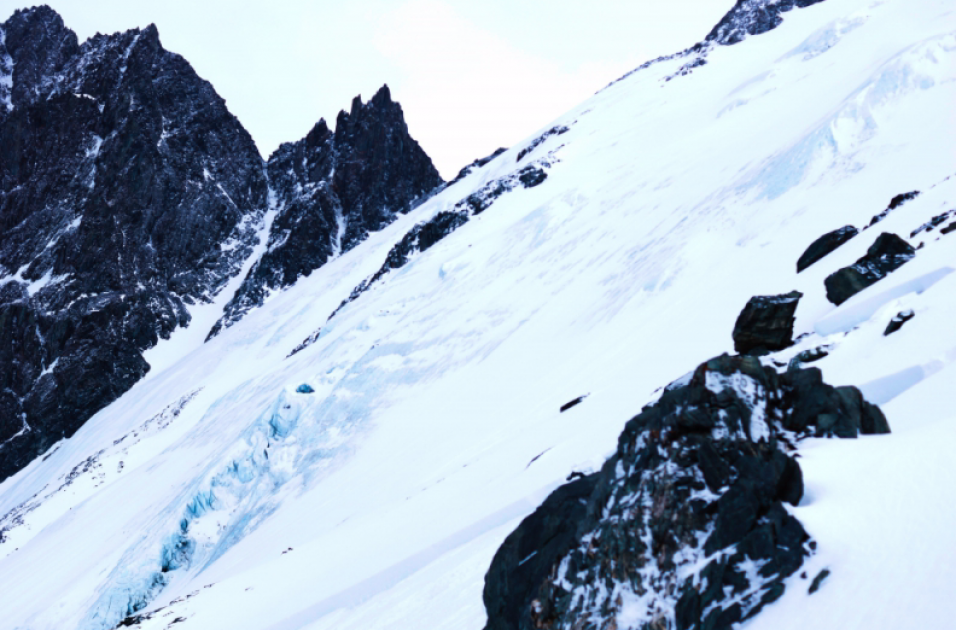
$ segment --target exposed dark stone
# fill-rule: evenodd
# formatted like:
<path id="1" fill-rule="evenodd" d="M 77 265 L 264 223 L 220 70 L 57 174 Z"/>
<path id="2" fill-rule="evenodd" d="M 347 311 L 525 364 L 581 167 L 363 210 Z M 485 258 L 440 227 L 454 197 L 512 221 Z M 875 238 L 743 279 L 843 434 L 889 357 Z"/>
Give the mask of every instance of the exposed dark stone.
<path id="1" fill-rule="evenodd" d="M 860 232 L 853 226 L 849 225 L 826 234 L 814 241 L 800 257 L 797 262 L 797 272 L 799 273 L 813 264 L 826 256 L 857 235 Z"/>
<path id="2" fill-rule="evenodd" d="M 821 346 L 806 350 L 798 354 L 790 360 L 789 366 L 794 367 L 801 367 L 806 364 L 812 363 L 822 359 L 829 355 L 828 346 Z"/>
<path id="3" fill-rule="evenodd" d="M 566 403 L 561 406 L 559 412 L 562 413 L 576 406 L 582 402 L 588 395 L 584 395 L 576 398 Z"/>
<path id="4" fill-rule="evenodd" d="M 296 389 L 297 393 L 305 394 L 309 394 L 314 393 L 315 390 L 309 385 L 305 383 L 299 385 Z"/>
<path id="5" fill-rule="evenodd" d="M 46 6 L 17 12 L 1 27 L 6 35 L 0 60 L 9 55 L 14 69 L 10 108 L 0 103 L 0 276 L 15 277 L 0 292 L 0 391 L 0 435 L 20 434 L 0 447 L 0 481 L 60 440 L 73 434 L 90 416 L 120 396 L 150 369 L 140 353 L 189 321 L 187 305 L 212 299 L 251 252 L 266 202 L 267 185 L 256 145 L 208 83 L 199 78 L 183 58 L 162 48 L 155 26 L 111 35 L 97 35 L 81 45 L 59 16 Z"/>
<path id="6" fill-rule="evenodd" d="M 951 223 L 940 230 L 940 233 L 944 235 L 956 230 L 956 221 L 953 221 L 955 222 Z"/>
<path id="7" fill-rule="evenodd" d="M 911 232 L 911 238 L 923 232 L 927 232 L 931 231 L 936 227 L 944 222 L 956 213 L 956 209 L 952 209 L 934 217 L 930 220 Z M 952 224 L 943 230 L 951 229 L 953 224 Z"/>
<path id="8" fill-rule="evenodd" d="M 815 4 L 824 0 L 739 0 L 736 4 L 721 20 L 703 40 L 680 52 L 664 56 L 648 61 L 609 84 L 607 87 L 651 66 L 666 61 L 687 58 L 691 59 L 676 72 L 666 77 L 667 82 L 679 76 L 691 74 L 693 70 L 707 64 L 707 56 L 715 45 L 732 45 L 743 41 L 747 36 L 760 34 L 776 28 L 783 20 L 780 14 L 796 7 L 801 8 Z"/>
<path id="9" fill-rule="evenodd" d="M 884 332 L 884 336 L 887 336 L 896 332 L 902 328 L 904 324 L 915 317 L 915 313 L 911 310 L 905 310 L 894 316 L 888 324 Z"/>
<path id="10" fill-rule="evenodd" d="M 547 173 L 541 169 L 534 167 L 526 167 L 519 172 L 519 180 L 524 187 L 529 188 L 535 187 L 543 182 L 547 177 Z"/>
<path id="11" fill-rule="evenodd" d="M 303 140 L 282 145 L 269 159 L 268 172 L 278 212 L 270 232 L 267 251 L 256 263 L 208 336 L 213 336 L 262 302 L 270 292 L 289 286 L 323 265 L 334 256 L 352 249 L 372 232 L 378 231 L 425 199 L 443 182 L 430 159 L 409 134 L 400 105 L 391 99 L 388 87 L 384 86 L 364 106 L 358 97 L 353 101 L 351 113 L 339 112 L 334 135 L 321 119 Z"/>
<path id="12" fill-rule="evenodd" d="M 880 222 L 886 218 L 888 214 L 895 210 L 907 202 L 917 197 L 920 193 L 920 191 L 912 191 L 907 193 L 899 194 L 893 197 L 885 210 L 871 218 L 871 220 L 867 227 L 868 228 Z"/>
<path id="13" fill-rule="evenodd" d="M 586 518 L 589 500 L 598 481 L 598 474 L 579 478 L 555 490 L 533 514 L 524 520 L 519 528 L 509 536 L 495 556 L 495 563 L 508 567 L 508 571 L 502 571 L 495 576 L 499 579 L 486 580 L 484 594 L 489 620 L 486 630 L 511 630 L 520 627 L 519 619 L 529 603 L 528 596 L 531 585 L 536 583 L 551 570 L 554 558 L 563 554 L 578 540 L 577 524 Z"/>
<path id="14" fill-rule="evenodd" d="M 507 150 L 506 148 L 502 147 L 486 157 L 480 158 L 462 168 L 453 180 L 447 184 L 450 186 L 458 182 L 474 171 L 484 166 L 496 158 Z"/>
<path id="15" fill-rule="evenodd" d="M 793 328 L 795 320 L 794 316 L 802 293 L 794 291 L 783 295 L 752 297 L 738 317 L 733 332 L 735 350 L 742 354 L 759 354 L 783 349 L 792 345 Z"/>
<path id="16" fill-rule="evenodd" d="M 533 141 L 518 153 L 516 161 L 520 162 L 523 158 L 552 136 L 561 135 L 567 132 L 569 128 L 563 125 L 559 125 L 551 128 Z"/>
<path id="17" fill-rule="evenodd" d="M 808 594 L 814 594 L 820 587 L 825 579 L 829 576 L 831 572 L 827 569 L 823 569 L 813 580 L 808 590 Z"/>
<path id="18" fill-rule="evenodd" d="M 484 601 L 488 615 L 486 630 L 612 630 L 622 606 L 630 606 L 631 627 L 646 630 L 661 628 L 723 630 L 751 617 L 783 594 L 786 577 L 798 571 L 814 543 L 782 503 L 798 504 L 803 494 L 802 472 L 788 444 L 802 435 L 841 435 L 848 424 L 874 425 L 880 411 L 865 402 L 855 388 L 834 388 L 822 382 L 819 370 L 791 370 L 782 374 L 762 365 L 757 358 L 723 355 L 700 365 L 687 380 L 667 386 L 659 400 L 627 423 L 614 454 L 598 472 L 560 487 L 502 543 L 485 577 Z"/>
<path id="19" fill-rule="evenodd" d="M 824 0 L 738 0 L 736 4 L 721 20 L 706 37 L 704 41 L 711 41 L 724 45 L 730 45 L 738 43 L 750 35 L 757 35 L 772 30 L 781 24 L 783 20 L 780 14 L 791 10 L 795 7 L 801 8 L 813 5 Z"/>
<path id="20" fill-rule="evenodd" d="M 828 300 L 837 305 L 841 304 L 854 295 L 875 283 L 913 258 L 916 250 L 897 235 L 890 233 L 883 233 L 876 240 L 864 256 L 851 266 L 839 270 L 826 278 L 825 285 Z"/>

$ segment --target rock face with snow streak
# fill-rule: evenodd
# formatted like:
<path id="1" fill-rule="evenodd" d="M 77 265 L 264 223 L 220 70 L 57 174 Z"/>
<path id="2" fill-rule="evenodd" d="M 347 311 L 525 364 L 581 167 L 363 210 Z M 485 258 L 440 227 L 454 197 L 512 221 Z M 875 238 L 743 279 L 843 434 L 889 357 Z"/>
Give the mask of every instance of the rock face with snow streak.
<path id="1" fill-rule="evenodd" d="M 266 204 L 267 182 L 255 144 L 210 85 L 200 78 L 183 58 L 162 48 L 156 27 L 93 37 L 81 46 L 59 16 L 46 6 L 15 13 L 3 26 L 5 51 L 13 63 L 11 99 L 0 120 L 0 340 L 0 480 L 10 475 L 60 439 L 70 435 L 94 413 L 118 397 L 150 369 L 140 353 L 190 320 L 186 305 L 211 298 L 239 268 L 257 240 L 256 225 Z"/>
<path id="2" fill-rule="evenodd" d="M 408 132 L 401 106 L 392 100 L 388 87 L 384 86 L 365 104 L 356 96 L 349 112 L 339 112 L 334 134 L 321 119 L 303 140 L 282 145 L 269 159 L 268 170 L 279 211 L 269 236 L 268 250 L 256 264 L 212 331 L 211 336 L 237 320 L 250 309 L 260 305 L 269 292 L 289 286 L 300 277 L 308 275 L 332 257 L 349 250 L 365 239 L 370 232 L 378 231 L 412 208 L 443 182 L 430 159 Z"/>
<path id="3" fill-rule="evenodd" d="M 189 306 L 212 301 L 243 268 L 265 237 L 269 249 L 249 275 L 227 313 L 231 323 L 260 302 L 267 291 L 286 286 L 383 227 L 442 182 L 431 161 L 408 134 L 400 107 L 383 87 L 365 106 L 356 97 L 351 113 L 341 113 L 334 136 L 321 121 L 305 139 L 282 147 L 267 166 L 250 136 L 209 83 L 200 78 L 183 58 L 162 48 L 156 26 L 110 35 L 97 35 L 81 45 L 56 12 L 46 6 L 16 12 L 0 29 L 0 471 L 2 481 L 60 440 L 73 434 L 88 418 L 123 394 L 151 369 L 141 353 L 191 321 Z M 264 234 L 269 209 L 277 211 L 271 234 Z"/>
<path id="4" fill-rule="evenodd" d="M 803 494 L 802 472 L 792 454 L 794 440 L 806 435 L 854 437 L 858 434 L 889 431 L 880 409 L 864 401 L 856 388 L 834 388 L 824 383 L 817 369 L 795 369 L 782 374 L 761 365 L 757 358 L 724 355 L 700 365 L 689 377 L 666 388 L 660 399 L 629 421 L 619 439 L 617 451 L 599 472 L 560 487 L 503 542 L 486 577 L 484 599 L 488 615 L 486 630 L 531 630 L 536 628 L 590 630 L 620 628 L 722 630 L 751 617 L 784 593 L 784 579 L 798 570 L 811 549 L 806 531 L 782 504 L 798 504 Z"/>

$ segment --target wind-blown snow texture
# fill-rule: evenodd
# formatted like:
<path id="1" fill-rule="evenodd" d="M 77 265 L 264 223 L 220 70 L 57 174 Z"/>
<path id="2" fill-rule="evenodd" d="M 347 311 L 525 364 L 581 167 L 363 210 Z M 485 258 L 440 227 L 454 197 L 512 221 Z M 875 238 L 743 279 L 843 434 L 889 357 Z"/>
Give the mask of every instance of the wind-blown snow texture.
<path id="1" fill-rule="evenodd" d="M 231 323 L 262 302 L 268 291 L 284 288 L 393 220 L 442 182 L 430 160 L 410 137 L 401 110 L 384 87 L 366 106 L 356 99 L 351 114 L 341 113 L 334 140 L 315 131 L 299 143 L 284 146 L 267 166 L 250 137 L 209 83 L 199 78 L 183 58 L 162 48 L 156 26 L 110 35 L 97 35 L 81 45 L 52 8 L 40 7 L 15 13 L 0 30 L 0 279 L 0 480 L 15 472 L 59 440 L 72 434 L 92 415 L 124 393 L 152 367 L 141 353 L 189 325 L 191 337 L 205 338 L 229 301 L 225 320 Z M 237 289 L 231 280 L 249 274 Z"/>
<path id="2" fill-rule="evenodd" d="M 730 46 L 709 46 L 705 63 L 682 73 L 687 56 L 660 60 L 614 84 L 297 282 L 206 343 L 170 337 L 154 351 L 183 358 L 142 380 L 52 451 L 0 485 L 0 608 L 8 628 L 110 628 L 145 602 L 129 622 L 141 628 L 254 629 L 482 628 L 486 621 L 482 598 L 485 573 L 502 541 L 573 471 L 594 472 L 612 452 L 625 423 L 664 386 L 707 358 L 731 350 L 734 321 L 751 296 L 800 292 L 792 346 L 760 359 L 777 365 L 811 362 L 833 386 L 854 385 L 885 412 L 893 433 L 850 440 L 807 439 L 798 445 L 806 492 L 799 505 L 787 508 L 818 548 L 785 583 L 785 593 L 744 625 L 752 630 L 948 628 L 956 610 L 952 597 L 956 476 L 950 463 L 956 428 L 950 403 L 956 348 L 952 219 L 917 231 L 956 207 L 956 124 L 956 14 L 948 0 L 830 0 L 785 13 L 778 27 Z M 353 290 L 377 272 L 406 233 L 542 159 L 547 177 L 534 187 L 512 186 L 424 251 L 420 248 L 328 319 Z M 825 277 L 857 261 L 883 232 L 895 234 L 917 249 L 913 259 L 836 307 L 826 299 Z M 922 192 L 798 275 L 795 262 L 816 238 L 846 225 L 864 226 L 899 193 Z M 910 309 L 915 316 L 889 337 L 883 334 L 891 319 Z M 521 158 L 517 155 L 549 130 L 562 127 Z M 588 391 L 591 395 L 562 414 L 560 406 Z M 808 588 L 825 569 L 830 573 L 811 596 Z"/>

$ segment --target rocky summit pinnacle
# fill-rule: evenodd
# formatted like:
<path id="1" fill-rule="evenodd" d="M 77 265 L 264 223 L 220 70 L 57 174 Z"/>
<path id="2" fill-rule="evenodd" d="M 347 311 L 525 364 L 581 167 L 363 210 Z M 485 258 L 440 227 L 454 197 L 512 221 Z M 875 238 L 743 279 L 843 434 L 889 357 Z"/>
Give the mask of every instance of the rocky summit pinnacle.
<path id="1" fill-rule="evenodd" d="M 213 336 L 239 319 L 249 310 L 261 304 L 269 292 L 289 286 L 300 277 L 308 275 L 333 257 L 349 250 L 366 238 L 369 233 L 382 229 L 400 214 L 406 213 L 443 182 L 430 159 L 408 132 L 401 106 L 393 101 L 386 84 L 365 105 L 357 95 L 352 102 L 350 112 L 340 111 L 334 134 L 321 119 L 303 140 L 282 145 L 268 160 L 269 179 L 275 193 L 276 215 L 269 237 L 267 251 L 257 262 L 211 332 Z"/>
<path id="2" fill-rule="evenodd" d="M 0 26 L 0 481 L 78 429 L 90 417 L 125 392 L 151 369 L 141 353 L 191 321 L 189 306 L 218 298 L 229 280 L 240 273 L 266 237 L 271 248 L 243 284 L 242 297 L 285 286 L 389 222 L 442 182 L 428 157 L 409 136 L 400 109 L 384 87 L 368 104 L 353 103 L 352 113 L 340 115 L 335 135 L 321 122 L 301 141 L 281 147 L 266 165 L 252 139 L 215 91 L 182 57 L 163 48 L 155 25 L 110 35 L 96 35 L 82 44 L 54 10 L 44 6 L 18 11 Z M 231 323 L 262 299 L 233 300 L 228 316 Z M 273 215 L 272 233 L 264 231 Z"/>

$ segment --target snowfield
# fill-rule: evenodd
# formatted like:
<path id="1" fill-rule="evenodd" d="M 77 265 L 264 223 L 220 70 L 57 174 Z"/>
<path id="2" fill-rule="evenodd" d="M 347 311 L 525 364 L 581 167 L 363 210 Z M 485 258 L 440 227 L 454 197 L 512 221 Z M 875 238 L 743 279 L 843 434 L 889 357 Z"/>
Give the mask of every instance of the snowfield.
<path id="1" fill-rule="evenodd" d="M 614 448 L 623 425 L 668 384 L 710 357 L 733 350 L 730 331 L 750 296 L 801 291 L 795 346 L 768 358 L 782 365 L 804 350 L 827 345 L 828 356 L 816 362 L 832 385 L 855 384 L 886 412 L 893 434 L 850 440 L 806 440 L 799 449 L 808 493 L 793 512 L 818 544 L 818 551 L 788 583 L 786 594 L 745 626 L 752 630 L 950 628 L 956 611 L 956 469 L 951 465 L 956 426 L 952 396 L 956 373 L 956 235 L 913 231 L 956 205 L 956 12 L 951 0 L 832 0 L 788 13 L 778 29 L 708 53 L 706 64 L 669 80 L 687 60 L 665 60 L 622 79 L 290 288 L 207 343 L 199 325 L 220 315 L 208 312 L 146 356 L 155 370 L 41 459 L 0 485 L 0 629 L 110 630 L 136 609 L 144 618 L 133 627 L 215 630 L 382 629 L 480 630 L 486 620 L 481 598 L 485 570 L 500 543 L 571 471 L 595 471 Z M 532 163 L 548 163 L 544 183 L 503 193 L 488 208 L 328 318 L 354 288 L 380 268 L 391 247 L 413 226 L 449 209 L 473 192 Z M 861 257 L 881 232 L 893 232 L 920 249 L 913 260 L 837 308 L 825 299 L 824 278 Z M 796 260 L 816 237 L 850 223 L 863 229 L 898 193 L 922 193 L 797 276 Z M 916 316 L 893 335 L 882 334 L 891 318 L 910 308 Z M 832 573 L 812 596 L 808 584 L 824 567 Z M 547 137 L 518 159 L 549 128 L 564 125 L 569 131 Z M 560 414 L 561 405 L 587 393 L 582 403 Z M 315 343 L 288 355 L 318 330 Z"/>

